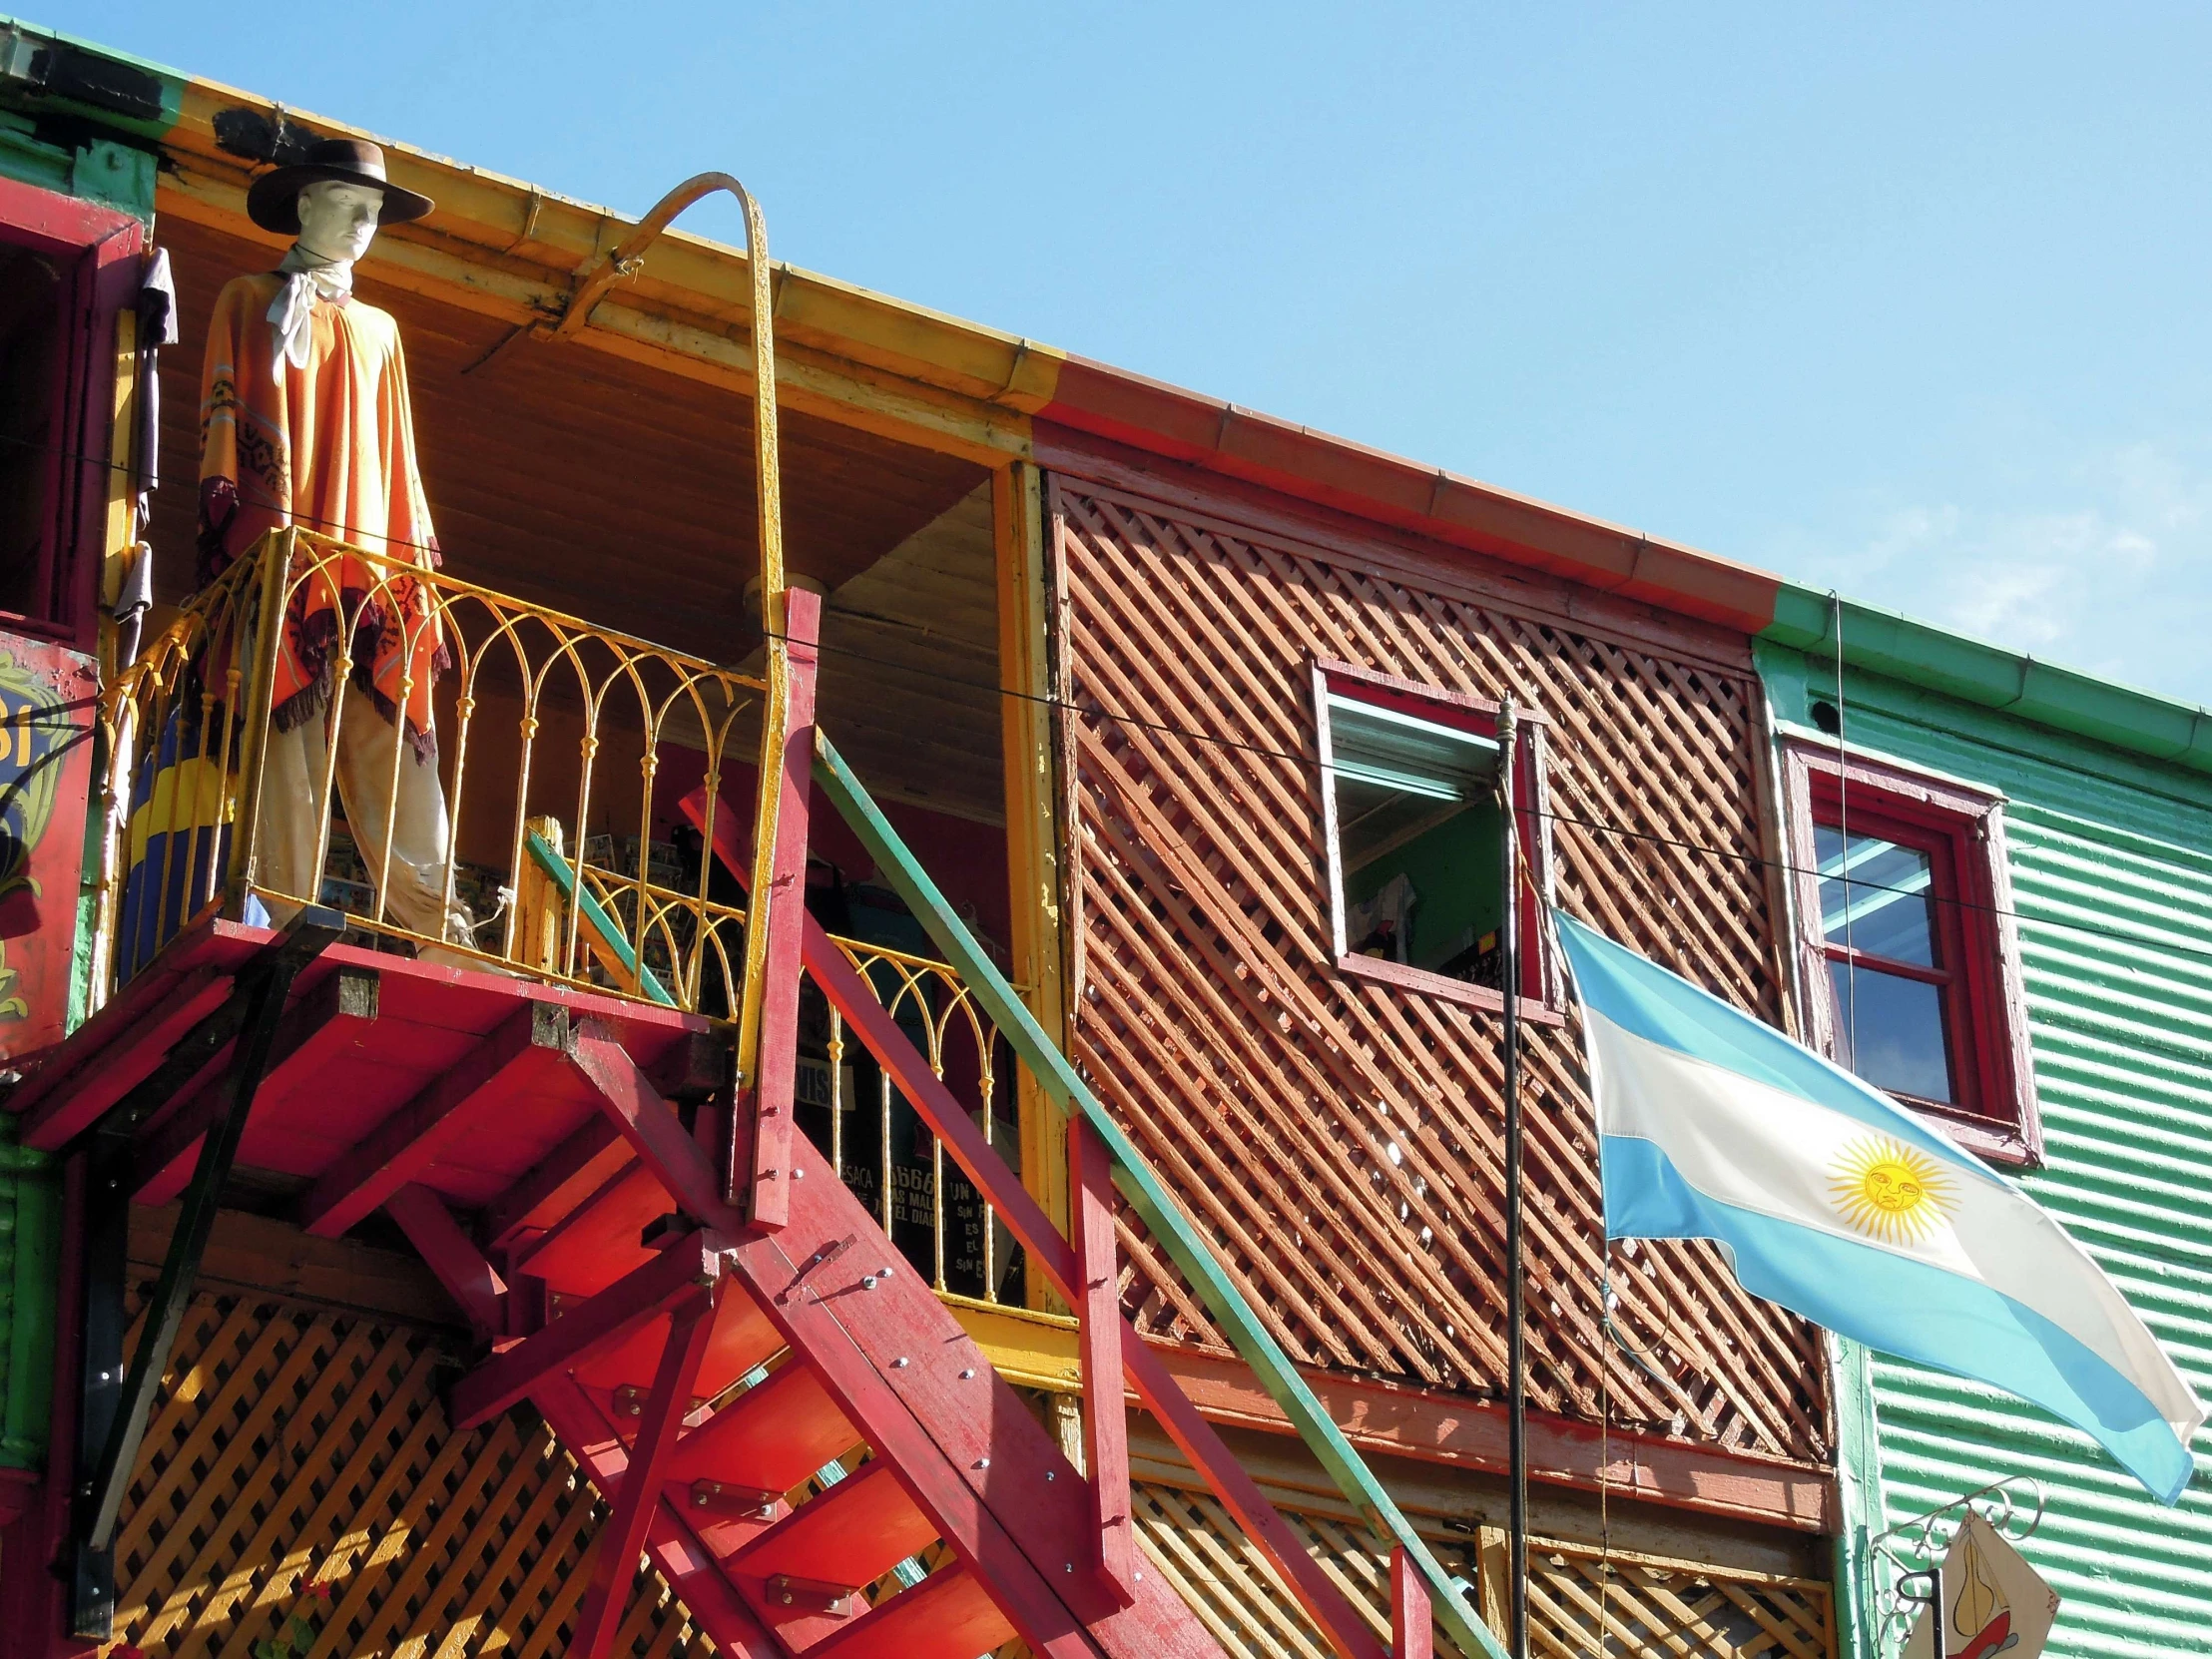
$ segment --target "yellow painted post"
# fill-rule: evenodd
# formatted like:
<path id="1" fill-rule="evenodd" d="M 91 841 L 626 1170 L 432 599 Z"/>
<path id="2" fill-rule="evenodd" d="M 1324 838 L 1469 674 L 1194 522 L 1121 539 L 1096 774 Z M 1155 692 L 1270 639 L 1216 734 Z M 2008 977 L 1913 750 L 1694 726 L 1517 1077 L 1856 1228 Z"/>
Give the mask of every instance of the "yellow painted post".
<path id="1" fill-rule="evenodd" d="M 776 372 L 772 282 L 765 220 L 756 201 L 733 180 L 729 184 L 740 201 L 746 227 L 755 375 L 756 482 L 759 510 L 761 599 L 768 689 L 758 772 L 753 863 L 736 1063 L 740 1090 L 753 1089 L 758 1077 L 768 930 L 763 924 L 773 886 L 780 802 L 774 782 L 781 774 L 789 729 L 786 581 L 781 524 Z"/>
<path id="2" fill-rule="evenodd" d="M 1064 1047 L 1066 1018 L 1056 772 L 1050 658 L 1051 591 L 1046 567 L 1041 478 L 1037 467 L 1017 461 L 995 471 L 992 481 L 993 528 L 998 590 L 1000 700 L 1014 967 L 1027 1006 L 1054 1043 Z M 1022 1180 L 1063 1235 L 1069 1227 L 1065 1114 L 1025 1067 L 1017 1068 Z M 1026 1296 L 1030 1307 L 1065 1313 L 1043 1277 L 1031 1274 Z"/>
<path id="3" fill-rule="evenodd" d="M 770 891 L 776 856 L 778 799 L 771 781 L 781 768 L 788 737 L 786 578 L 781 530 L 777 363 L 774 329 L 774 288 L 765 220 L 756 200 L 731 174 L 711 172 L 693 176 L 665 195 L 621 243 L 575 282 L 559 320 L 544 330 L 554 337 L 574 337 L 585 329 L 599 301 L 617 281 L 641 269 L 646 250 L 686 208 L 711 193 L 726 191 L 739 202 L 745 227 L 755 409 L 755 454 L 767 686 L 755 826 L 752 894 L 744 953 L 744 980 L 739 999 L 738 1086 L 749 1090 L 757 1080 L 767 937 L 758 919 Z"/>

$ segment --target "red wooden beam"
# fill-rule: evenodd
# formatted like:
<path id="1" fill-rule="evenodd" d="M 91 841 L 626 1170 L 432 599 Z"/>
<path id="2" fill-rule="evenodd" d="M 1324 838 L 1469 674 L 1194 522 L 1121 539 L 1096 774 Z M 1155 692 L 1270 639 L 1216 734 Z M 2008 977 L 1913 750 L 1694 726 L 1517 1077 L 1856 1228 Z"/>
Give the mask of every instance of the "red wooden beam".
<path id="1" fill-rule="evenodd" d="M 612 1512 L 599 1537 L 590 1584 L 583 1603 L 570 1650 L 577 1659 L 605 1659 L 614 1640 L 652 1518 L 661 1501 L 661 1485 L 707 1349 L 715 1301 L 713 1292 L 700 1292 L 673 1310 L 671 1328 L 620 1487 L 613 1495 Z"/>
<path id="2" fill-rule="evenodd" d="M 790 1154 L 796 1081 L 802 922 L 806 916 L 808 814 L 815 743 L 814 713 L 821 599 L 795 586 L 787 590 L 787 737 L 775 783 L 779 798 L 770 892 L 753 895 L 749 924 L 766 928 L 757 1075 L 748 1080 L 738 1110 L 754 1115 L 757 1127 L 752 1139 L 749 1215 L 756 1227 L 785 1226 L 789 1213 Z M 730 1203 L 739 1202 L 740 1172 L 733 1167 L 724 1188 Z"/>
<path id="3" fill-rule="evenodd" d="M 571 1038 L 567 1010 L 555 1003 L 529 1002 L 321 1174 L 301 1205 L 304 1230 L 319 1237 L 338 1237 L 433 1164 L 438 1154 L 486 1111 L 519 1102 L 563 1060 Z"/>
<path id="4" fill-rule="evenodd" d="M 570 1309 L 534 1335 L 485 1362 L 454 1386 L 449 1410 L 457 1431 L 466 1432 L 520 1400 L 548 1377 L 559 1374 L 602 1345 L 625 1337 L 721 1278 L 726 1239 L 706 1233 L 680 1241 L 579 1306 Z"/>
<path id="5" fill-rule="evenodd" d="M 106 1049 L 67 1069 L 35 1076 L 26 1088 L 34 1094 L 15 1110 L 27 1112 L 22 1131 L 23 1145 L 43 1151 L 59 1150 L 158 1069 L 171 1050 L 231 998 L 234 975 L 211 965 L 192 972 L 158 1005 L 140 1010 L 141 1024 L 112 1032 Z M 74 1041 L 62 1049 L 50 1066 L 66 1066 Z M 88 1045 L 95 1039 L 79 1037 Z"/>
<path id="6" fill-rule="evenodd" d="M 1704 1512 L 1737 1517 L 1811 1533 L 1833 1530 L 1836 1501 L 1833 1476 L 1811 1467 L 1533 1411 L 1527 1420 L 1530 1479 Z M 1457 1467 L 1507 1471 L 1507 1426 L 1503 1405 L 1432 1393 L 1409 1385 L 1301 1367 L 1302 1376 L 1356 1448 Z M 1182 1390 L 1211 1421 L 1278 1435 L 1296 1435 L 1295 1426 L 1242 1361 L 1182 1346 L 1152 1349 Z"/>
<path id="7" fill-rule="evenodd" d="M 343 966 L 322 979 L 283 1014 L 274 1040 L 271 1062 L 256 1098 L 266 1106 L 275 1102 L 356 1041 L 377 1016 L 379 980 L 375 972 Z M 156 1121 L 142 1138 L 133 1166 L 134 1202 L 160 1206 L 174 1201 L 192 1177 L 194 1152 L 208 1131 L 229 1111 L 235 1079 L 235 1059 L 172 1113 Z"/>
<path id="8" fill-rule="evenodd" d="M 150 962 L 62 1043 L 24 1060 L 29 1073 L 13 1093 L 9 1109 L 25 1115 L 27 1128 L 49 1101 L 94 1087 L 106 1094 L 95 1115 L 150 1072 L 168 1045 L 158 1041 L 154 1025 L 200 993 L 209 978 L 228 976 L 238 964 L 215 960 L 224 941 L 215 920 L 221 906 L 218 900 L 197 916 Z M 111 1080 L 103 1074 L 120 1061 L 125 1063 L 124 1074 Z"/>
<path id="9" fill-rule="evenodd" d="M 427 1188 L 412 1184 L 399 1188 L 383 1206 L 467 1318 L 478 1340 L 487 1341 L 505 1332 L 505 1285 L 498 1273 L 448 1211 L 442 1197 Z"/>
<path id="10" fill-rule="evenodd" d="M 1300 1539 L 1171 1377 L 1157 1354 L 1123 1321 L 1122 1361 L 1141 1400 L 1248 1535 L 1263 1549 L 1307 1612 L 1344 1659 L 1387 1659 L 1383 1649 L 1350 1601 L 1316 1562 Z"/>
<path id="11" fill-rule="evenodd" d="M 1111 1180 L 1106 1150 L 1096 1132 L 1079 1116 L 1068 1122 L 1069 1189 L 1074 1208 L 1074 1248 L 1078 1271 L 1079 1350 L 1083 1390 L 1086 1463 L 1096 1522 L 1096 1563 L 1107 1586 L 1125 1601 L 1134 1599 L 1136 1560 L 1130 1497 L 1128 1447 L 1120 1349 L 1123 1323 L 1120 1311 Z"/>
<path id="12" fill-rule="evenodd" d="M 694 1530 L 664 1497 L 655 1509 L 647 1533 L 647 1550 L 659 1571 L 718 1650 L 734 1659 L 789 1659 L 785 1648 L 768 1634 Z M 594 1406 L 571 1379 L 554 1376 L 532 1390 L 532 1401 L 602 1494 L 613 1491 L 628 1465 L 628 1449 L 608 1431 Z"/>
<path id="13" fill-rule="evenodd" d="M 1428 1592 L 1420 1570 L 1411 1560 L 1401 1544 L 1392 1548 L 1390 1572 L 1392 1600 L 1392 1659 L 1433 1659 L 1432 1616 Z"/>
<path id="14" fill-rule="evenodd" d="M 619 1042 L 605 1032 L 595 1020 L 579 1024 L 570 1058 L 576 1068 L 594 1086 L 620 1134 L 669 1191 L 682 1212 L 709 1226 L 733 1233 L 746 1227 L 746 1218 L 724 1201 L 722 1181 L 677 1114 Z"/>

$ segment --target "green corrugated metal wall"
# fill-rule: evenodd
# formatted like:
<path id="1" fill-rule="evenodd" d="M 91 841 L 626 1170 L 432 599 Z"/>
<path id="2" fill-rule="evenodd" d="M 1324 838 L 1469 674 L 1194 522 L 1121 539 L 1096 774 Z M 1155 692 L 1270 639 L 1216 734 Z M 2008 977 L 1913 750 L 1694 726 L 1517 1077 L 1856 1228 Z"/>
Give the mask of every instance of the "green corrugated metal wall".
<path id="1" fill-rule="evenodd" d="M 2048 1167 L 2020 1179 L 2114 1277 L 2203 1396 L 2212 1400 L 2212 779 L 2117 754 L 2056 732 L 1856 671 L 1846 679 L 1847 732 L 1854 747 L 2002 791 Z M 2064 1598 L 2047 1652 L 2067 1656 L 2212 1654 L 2212 1428 L 2196 1438 L 2197 1478 L 2174 1510 L 2161 1507 L 2082 1435 L 2009 1396 L 1877 1356 L 1873 1368 L 1883 1524 L 1894 1524 L 2006 1475 L 2035 1474 L 2050 1494 L 2042 1528 L 2022 1549 Z M 1759 653 L 1779 722 L 1812 737 L 1809 698 L 1834 696 L 1833 666 L 1763 643 Z"/>

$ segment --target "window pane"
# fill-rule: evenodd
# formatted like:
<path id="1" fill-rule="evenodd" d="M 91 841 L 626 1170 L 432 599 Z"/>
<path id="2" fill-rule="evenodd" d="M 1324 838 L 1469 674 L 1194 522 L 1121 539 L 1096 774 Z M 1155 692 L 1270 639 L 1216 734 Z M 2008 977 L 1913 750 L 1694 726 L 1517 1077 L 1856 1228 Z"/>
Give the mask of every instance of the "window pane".
<path id="1" fill-rule="evenodd" d="M 1819 825 L 1815 830 L 1824 936 L 1832 943 L 1847 944 L 1856 950 L 1916 965 L 1936 966 L 1931 905 L 1932 862 L 1928 853 L 1874 835 L 1852 832 L 1847 856 L 1843 833 L 1831 826 Z"/>
<path id="2" fill-rule="evenodd" d="M 1952 1102 L 1943 1011 L 1939 987 L 1899 975 L 1831 960 L 1829 965 L 1838 1013 L 1837 1057 L 1840 1063 L 1877 1088 L 1936 1102 Z"/>
<path id="3" fill-rule="evenodd" d="M 1499 922 L 1499 819 L 1492 795 L 1499 750 L 1494 740 L 1332 690 L 1327 699 L 1337 816 L 1338 855 L 1349 950 L 1475 982 L 1495 977 L 1495 935 Z"/>

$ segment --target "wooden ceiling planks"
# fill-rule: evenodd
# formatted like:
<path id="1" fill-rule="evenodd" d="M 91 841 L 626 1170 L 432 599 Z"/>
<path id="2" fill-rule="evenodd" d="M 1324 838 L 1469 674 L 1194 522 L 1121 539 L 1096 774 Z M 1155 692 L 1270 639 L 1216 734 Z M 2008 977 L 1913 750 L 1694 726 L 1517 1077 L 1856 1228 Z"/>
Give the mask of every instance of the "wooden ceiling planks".
<path id="1" fill-rule="evenodd" d="M 454 575 L 716 660 L 730 662 L 759 638 L 740 597 L 758 562 L 749 398 L 602 353 L 528 339 L 475 373 L 462 373 L 507 333 L 502 323 L 378 283 L 373 254 L 360 270 L 359 292 L 398 317 L 408 359 L 419 456 L 448 568 Z M 781 417 L 785 527 L 790 568 L 835 589 L 972 492 L 987 474 L 973 463 L 787 409 Z M 182 343 L 165 351 L 162 372 L 165 486 L 157 495 L 154 529 L 161 599 L 173 603 L 190 588 L 196 511 L 199 378 L 207 322 L 217 291 L 233 275 L 270 268 L 271 249 L 183 219 L 164 220 L 180 296 Z"/>
<path id="2" fill-rule="evenodd" d="M 1077 1055 L 1298 1358 L 1433 1388 L 1495 1395 L 1503 1380 L 1501 1141 L 1496 1019 L 1442 1000 L 1351 980 L 1333 968 L 1309 672 L 1314 658 L 1351 661 L 1457 692 L 1515 696 L 1551 717 L 1548 781 L 1560 901 L 1612 935 L 1771 1020 L 1780 1012 L 1771 922 L 1758 857 L 1753 686 L 1747 675 L 1563 628 L 1558 618 L 1420 583 L 1405 563 L 1208 524 L 1186 510 L 1062 478 L 1053 487 L 1070 696 L 1102 714 L 1071 718 L 1065 752 L 1076 816 Z M 1538 1407 L 1589 1421 L 1608 1393 L 1613 1420 L 1814 1464 L 1827 1456 L 1827 1410 L 1816 1339 L 1802 1323 L 1743 1296 L 1707 1245 L 1647 1245 L 1614 1253 L 1615 1325 L 1642 1361 L 1607 1352 L 1598 1305 L 1605 1274 L 1593 1131 L 1576 1031 L 1525 1029 L 1531 1382 Z M 1148 1332 L 1185 1341 L 1219 1342 L 1125 1219 L 1125 1300 Z"/>
<path id="3" fill-rule="evenodd" d="M 870 567 L 835 589 L 825 616 L 819 715 L 835 742 L 878 794 L 992 826 L 1004 823 L 995 570 L 989 486 L 972 491 Z"/>

